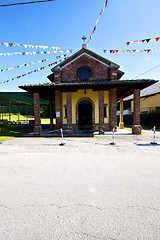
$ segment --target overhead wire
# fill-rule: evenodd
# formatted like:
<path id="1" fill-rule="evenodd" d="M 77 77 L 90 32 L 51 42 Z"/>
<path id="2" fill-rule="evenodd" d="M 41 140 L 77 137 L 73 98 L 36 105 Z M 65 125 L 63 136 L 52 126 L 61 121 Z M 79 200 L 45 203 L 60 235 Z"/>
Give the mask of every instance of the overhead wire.
<path id="1" fill-rule="evenodd" d="M 24 2 L 16 3 L 6 4 L 0 5 L 0 7 L 5 7 L 19 5 L 29 4 L 38 3 L 49 2 L 54 1 L 56 0 L 38 0 L 38 1 Z"/>
<path id="2" fill-rule="evenodd" d="M 134 79 L 139 77 L 157 68 L 160 67 L 160 64 L 155 67 L 150 69 L 139 75 L 133 78 L 132 80 L 134 80 Z"/>

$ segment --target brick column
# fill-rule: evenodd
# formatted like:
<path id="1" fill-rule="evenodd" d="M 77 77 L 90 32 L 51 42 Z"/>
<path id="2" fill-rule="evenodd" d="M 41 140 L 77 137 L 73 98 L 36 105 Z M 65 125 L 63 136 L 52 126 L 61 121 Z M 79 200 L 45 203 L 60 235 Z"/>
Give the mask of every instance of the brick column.
<path id="1" fill-rule="evenodd" d="M 104 134 L 104 129 L 105 131 L 104 124 L 104 91 L 99 91 L 99 134 Z"/>
<path id="2" fill-rule="evenodd" d="M 50 130 L 53 130 L 53 100 L 51 99 L 49 100 L 50 112 Z"/>
<path id="3" fill-rule="evenodd" d="M 140 116 L 140 89 L 134 89 L 134 106 L 133 119 L 132 134 L 141 134 Z"/>
<path id="4" fill-rule="evenodd" d="M 34 100 L 34 122 L 35 120 L 34 125 L 34 133 L 37 134 L 41 134 L 42 129 L 41 125 L 40 114 L 40 95 L 39 93 L 35 93 L 33 94 Z"/>
<path id="5" fill-rule="evenodd" d="M 109 130 L 112 131 L 114 126 L 115 130 L 116 132 L 117 130 L 117 88 L 111 88 L 109 91 Z"/>
<path id="6" fill-rule="evenodd" d="M 123 115 L 123 98 L 120 98 L 120 116 L 119 129 L 124 129 Z"/>
<path id="7" fill-rule="evenodd" d="M 66 95 L 67 110 L 67 129 L 69 134 L 72 134 L 73 130 L 72 123 L 72 93 L 71 92 L 67 92 Z"/>
<path id="8" fill-rule="evenodd" d="M 62 92 L 60 90 L 56 90 L 55 93 L 55 104 L 56 120 L 56 129 L 58 129 L 62 128 Z"/>

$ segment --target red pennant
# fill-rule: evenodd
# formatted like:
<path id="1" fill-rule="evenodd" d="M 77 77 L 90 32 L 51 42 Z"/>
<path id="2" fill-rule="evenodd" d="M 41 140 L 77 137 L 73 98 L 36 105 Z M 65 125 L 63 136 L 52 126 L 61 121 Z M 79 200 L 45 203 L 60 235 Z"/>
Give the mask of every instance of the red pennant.
<path id="1" fill-rule="evenodd" d="M 157 41 L 160 39 L 160 37 L 155 38 L 156 42 Z"/>
<path id="2" fill-rule="evenodd" d="M 129 42 L 125 43 L 128 45 L 131 43 Z"/>

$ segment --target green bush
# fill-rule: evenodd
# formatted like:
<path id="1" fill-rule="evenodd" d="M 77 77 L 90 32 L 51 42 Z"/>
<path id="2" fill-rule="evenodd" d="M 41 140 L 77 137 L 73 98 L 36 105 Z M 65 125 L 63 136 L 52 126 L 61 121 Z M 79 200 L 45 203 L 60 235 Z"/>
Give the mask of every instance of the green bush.
<path id="1" fill-rule="evenodd" d="M 156 111 L 152 111 L 148 113 L 142 113 L 140 116 L 140 122 L 142 126 L 143 128 L 143 126 L 147 127 L 147 126 L 152 128 L 153 126 L 158 127 L 160 127 L 160 110 L 154 110 Z M 127 125 L 133 125 L 133 116 L 132 114 L 130 115 L 124 115 L 124 124 Z M 117 123 L 119 123 L 119 116 L 117 116 Z"/>
<path id="2" fill-rule="evenodd" d="M 152 127 L 153 126 L 160 127 L 160 110 L 154 110 L 156 111 L 152 111 L 148 114 L 149 116 L 148 117 L 150 121 Z"/>
<path id="3" fill-rule="evenodd" d="M 45 118 L 49 118 L 50 116 L 50 110 L 49 105 L 41 105 L 40 108 L 40 113 L 41 117 Z"/>

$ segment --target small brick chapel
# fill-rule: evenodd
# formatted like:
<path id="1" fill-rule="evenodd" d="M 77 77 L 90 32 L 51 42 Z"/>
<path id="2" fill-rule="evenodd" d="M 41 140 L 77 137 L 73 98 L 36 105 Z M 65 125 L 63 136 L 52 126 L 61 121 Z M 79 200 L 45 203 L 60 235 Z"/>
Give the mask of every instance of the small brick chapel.
<path id="1" fill-rule="evenodd" d="M 133 120 L 132 133 L 137 134 L 141 133 L 140 118 L 140 90 L 155 83 L 156 81 L 147 79 L 133 80 L 121 80 L 121 78 L 125 73 L 119 70 L 120 66 L 88 49 L 85 43 L 85 38 L 83 38 L 84 42 L 83 41 L 82 49 L 77 52 L 51 69 L 52 73 L 47 77 L 52 83 L 36 84 L 32 84 L 21 86 L 19 86 L 20 88 L 33 93 L 34 101 L 34 111 L 35 121 L 34 132 L 38 134 L 41 132 L 40 107 L 40 95 L 47 97 L 49 101 L 50 109 L 50 128 L 53 129 L 53 104 L 55 104 L 56 129 L 61 129 L 59 128 L 67 129 L 69 134 L 82 130 L 88 130 L 99 131 L 99 134 L 104 134 L 105 131 L 112 131 L 113 127 L 117 130 L 117 102 L 120 102 L 120 119 L 119 128 L 124 128 L 123 117 L 123 99 L 129 95 L 134 94 L 134 105 Z"/>

